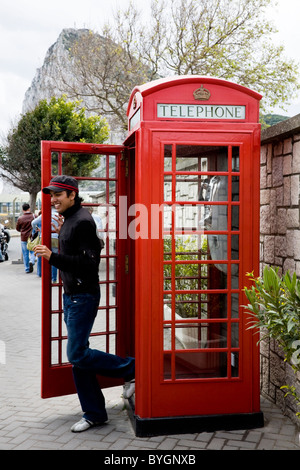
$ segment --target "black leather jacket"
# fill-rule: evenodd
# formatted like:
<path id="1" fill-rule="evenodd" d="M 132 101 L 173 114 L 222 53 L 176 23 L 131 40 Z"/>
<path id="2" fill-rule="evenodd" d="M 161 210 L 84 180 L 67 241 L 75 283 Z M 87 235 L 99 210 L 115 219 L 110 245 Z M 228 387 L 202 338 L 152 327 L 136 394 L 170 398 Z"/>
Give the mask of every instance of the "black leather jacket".
<path id="1" fill-rule="evenodd" d="M 99 289 L 99 268 L 101 249 L 101 241 L 98 236 L 95 223 L 89 212 L 78 203 L 65 211 L 64 215 L 64 222 L 61 228 L 59 236 L 59 253 L 52 253 L 50 258 L 49 263 L 60 270 L 65 292 L 67 295 L 82 293 L 96 293 Z"/>

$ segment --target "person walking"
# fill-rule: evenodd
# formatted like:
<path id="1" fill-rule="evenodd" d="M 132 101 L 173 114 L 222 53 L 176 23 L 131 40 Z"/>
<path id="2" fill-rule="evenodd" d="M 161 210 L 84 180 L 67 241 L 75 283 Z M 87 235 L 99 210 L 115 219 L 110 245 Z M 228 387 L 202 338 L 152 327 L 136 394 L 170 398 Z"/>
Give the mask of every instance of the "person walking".
<path id="1" fill-rule="evenodd" d="M 23 261 L 26 273 L 33 273 L 33 267 L 35 263 L 35 257 L 34 252 L 27 250 L 27 242 L 28 238 L 31 234 L 32 228 L 31 222 L 34 220 L 34 216 L 30 210 L 30 207 L 28 203 L 24 203 L 22 206 L 23 214 L 17 219 L 16 230 L 21 233 L 21 246 L 23 258 Z"/>
<path id="2" fill-rule="evenodd" d="M 130 357 L 124 358 L 89 347 L 89 338 L 98 309 L 100 299 L 99 272 L 100 255 L 103 241 L 97 236 L 96 226 L 91 214 L 81 204 L 82 200 L 79 196 L 77 180 L 69 176 L 63 175 L 54 177 L 42 191 L 51 196 L 51 203 L 59 215 L 59 224 L 57 230 L 59 234 L 59 252 L 55 253 L 45 245 L 39 245 L 35 247 L 35 253 L 45 258 L 51 265 L 56 267 L 60 270 L 64 288 L 63 300 L 64 314 L 68 337 L 67 346 L 67 357 L 72 366 L 74 381 L 83 413 L 83 418 L 71 427 L 72 432 L 80 432 L 105 423 L 108 419 L 105 407 L 105 400 L 97 378 L 98 374 L 104 376 L 123 378 L 128 385 L 123 391 L 127 398 L 134 393 L 135 359 Z"/>

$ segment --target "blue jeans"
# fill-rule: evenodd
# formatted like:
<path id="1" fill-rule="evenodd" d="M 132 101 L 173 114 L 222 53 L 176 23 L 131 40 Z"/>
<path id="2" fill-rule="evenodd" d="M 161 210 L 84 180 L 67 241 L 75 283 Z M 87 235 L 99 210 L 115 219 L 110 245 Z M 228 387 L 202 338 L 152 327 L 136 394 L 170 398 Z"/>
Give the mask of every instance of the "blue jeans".
<path id="1" fill-rule="evenodd" d="M 69 361 L 73 366 L 73 375 L 78 395 L 85 418 L 94 422 L 104 422 L 108 419 L 105 407 L 105 400 L 97 379 L 97 374 L 111 377 L 122 378 L 126 381 L 131 380 L 135 374 L 135 362 L 134 358 L 122 358 L 118 356 L 94 349 L 89 348 L 89 337 L 97 314 L 100 297 L 100 293 L 96 294 L 84 294 L 69 295 L 64 294 L 63 298 L 64 304 L 64 318 L 67 328 L 68 337 L 67 348 L 67 356 Z"/>
<path id="2" fill-rule="evenodd" d="M 25 266 L 25 272 L 30 272 L 30 268 L 29 263 L 35 264 L 35 257 L 34 252 L 28 250 L 27 247 L 27 242 L 25 241 L 21 241 L 21 246 L 23 258 L 24 268 Z"/>

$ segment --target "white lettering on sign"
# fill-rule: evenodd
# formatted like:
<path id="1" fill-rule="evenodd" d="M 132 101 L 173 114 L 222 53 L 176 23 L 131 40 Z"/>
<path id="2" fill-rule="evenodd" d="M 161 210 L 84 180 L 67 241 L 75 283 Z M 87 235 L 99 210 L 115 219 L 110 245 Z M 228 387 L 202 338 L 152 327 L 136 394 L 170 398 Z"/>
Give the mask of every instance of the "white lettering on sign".
<path id="1" fill-rule="evenodd" d="M 163 104 L 159 103 L 157 106 L 157 117 L 160 118 L 185 119 L 210 119 L 245 120 L 245 106 L 239 105 L 198 105 L 176 104 Z"/>

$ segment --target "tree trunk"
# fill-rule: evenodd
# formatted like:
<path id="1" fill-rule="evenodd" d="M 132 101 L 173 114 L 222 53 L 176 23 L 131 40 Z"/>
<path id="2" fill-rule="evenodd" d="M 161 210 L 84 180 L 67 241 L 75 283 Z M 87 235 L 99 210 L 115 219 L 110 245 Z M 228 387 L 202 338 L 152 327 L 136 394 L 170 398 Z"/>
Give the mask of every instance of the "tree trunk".
<path id="1" fill-rule="evenodd" d="M 37 192 L 31 192 L 30 195 L 30 209 L 32 213 L 35 213 L 36 208 Z"/>

